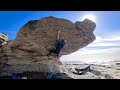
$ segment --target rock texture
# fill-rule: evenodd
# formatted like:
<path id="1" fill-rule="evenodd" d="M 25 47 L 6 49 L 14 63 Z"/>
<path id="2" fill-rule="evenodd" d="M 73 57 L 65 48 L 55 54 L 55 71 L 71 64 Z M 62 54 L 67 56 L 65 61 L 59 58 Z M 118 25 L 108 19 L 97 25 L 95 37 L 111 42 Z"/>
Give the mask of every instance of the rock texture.
<path id="1" fill-rule="evenodd" d="M 61 31 L 60 36 L 61 40 L 62 39 L 68 40 L 67 41 L 68 46 L 63 48 L 60 53 L 60 56 L 69 54 L 74 52 L 86 46 L 91 43 L 95 40 L 95 36 L 94 36 L 93 32 L 96 26 L 97 25 L 93 22 L 87 19 L 81 22 L 78 22 L 78 21 L 74 23 L 68 20 L 60 18 L 49 16 L 50 17 L 46 17 L 39 19 L 41 20 L 34 20 L 30 21 L 27 23 L 19 30 L 15 39 L 11 41 L 9 41 L 7 45 L 3 46 L 0 50 L 0 69 L 1 75 L 5 74 L 19 73 L 27 71 L 49 72 L 60 72 L 58 64 L 59 58 L 57 58 L 53 56 L 47 56 L 49 52 L 50 49 L 54 48 L 54 46 L 56 39 L 57 31 L 59 30 Z"/>

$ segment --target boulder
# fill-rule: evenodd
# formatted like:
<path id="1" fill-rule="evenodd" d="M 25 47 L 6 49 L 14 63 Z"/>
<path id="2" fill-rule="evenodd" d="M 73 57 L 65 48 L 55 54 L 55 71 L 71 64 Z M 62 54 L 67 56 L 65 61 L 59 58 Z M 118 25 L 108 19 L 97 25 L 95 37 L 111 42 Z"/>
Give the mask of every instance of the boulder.
<path id="1" fill-rule="evenodd" d="M 64 39 L 67 40 L 67 44 L 68 46 L 63 48 L 60 53 L 60 57 L 63 55 L 67 55 L 77 51 L 81 48 L 82 48 L 93 42 L 95 40 L 95 36 L 93 33 L 94 29 L 95 31 L 96 24 L 90 20 L 86 19 L 83 21 L 82 22 L 78 21 L 74 23 L 69 20 L 61 18 L 57 18 L 52 16 L 47 16 L 49 17 L 45 17 L 38 20 L 32 20 L 28 22 L 22 27 L 20 29 L 17 33 L 17 35 L 15 39 L 11 41 L 8 41 L 8 44 L 3 46 L 4 47 L 0 48 L 0 74 L 3 75 L 15 73 L 21 73 L 27 71 L 47 72 L 50 72 L 59 73 L 60 71 L 58 63 L 59 62 L 59 58 L 56 57 L 51 55 L 52 56 L 48 56 L 49 50 L 55 47 L 55 42 L 57 39 L 57 31 L 60 30 L 60 39 Z"/>

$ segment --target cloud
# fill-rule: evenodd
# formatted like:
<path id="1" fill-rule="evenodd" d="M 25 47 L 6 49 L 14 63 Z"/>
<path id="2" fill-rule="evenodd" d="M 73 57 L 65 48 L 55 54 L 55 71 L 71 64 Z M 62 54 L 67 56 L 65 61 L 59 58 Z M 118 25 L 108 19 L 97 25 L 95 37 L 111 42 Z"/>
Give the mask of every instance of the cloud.
<path id="1" fill-rule="evenodd" d="M 116 60 L 120 60 L 120 48 L 109 48 L 109 49 L 95 50 L 96 49 L 91 50 L 87 50 L 87 49 L 82 51 L 78 51 L 69 55 L 63 56 L 59 59 L 63 62 L 74 62 L 78 63 L 76 62 L 80 63 L 79 62 L 89 63 L 93 63 L 97 62 L 95 63 L 106 62 Z"/>
<path id="2" fill-rule="evenodd" d="M 96 36 L 96 40 L 92 43 L 96 43 L 104 41 L 103 40 L 103 38 L 99 36 Z"/>
<path id="3" fill-rule="evenodd" d="M 106 46 L 111 47 L 109 46 L 113 47 L 111 46 L 115 47 L 120 46 L 120 31 L 115 31 L 117 32 L 112 32 L 104 33 L 104 37 L 102 34 L 101 36 L 99 35 L 100 36 L 96 35 L 96 40 L 92 43 L 87 46 L 88 47 L 108 47 Z"/>
<path id="4" fill-rule="evenodd" d="M 88 47 L 101 47 L 106 46 L 110 47 L 111 46 L 115 47 L 116 46 L 120 46 L 120 41 L 115 41 L 117 42 L 103 42 L 97 43 L 93 43 L 87 46 Z"/>
<path id="5" fill-rule="evenodd" d="M 105 42 L 109 42 L 112 41 L 110 42 L 116 41 L 120 41 L 120 35 L 116 35 L 112 36 L 114 35 L 105 37 L 100 36 L 96 36 L 96 39 L 93 43 Z"/>

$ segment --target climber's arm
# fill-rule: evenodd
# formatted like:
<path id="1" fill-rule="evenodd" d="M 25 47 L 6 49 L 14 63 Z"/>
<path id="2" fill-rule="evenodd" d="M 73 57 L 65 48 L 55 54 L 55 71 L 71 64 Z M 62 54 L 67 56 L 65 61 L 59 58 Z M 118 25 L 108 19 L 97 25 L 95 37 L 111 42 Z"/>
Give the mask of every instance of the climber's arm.
<path id="1" fill-rule="evenodd" d="M 58 31 L 57 36 L 57 40 L 61 39 L 60 38 L 60 31 Z"/>

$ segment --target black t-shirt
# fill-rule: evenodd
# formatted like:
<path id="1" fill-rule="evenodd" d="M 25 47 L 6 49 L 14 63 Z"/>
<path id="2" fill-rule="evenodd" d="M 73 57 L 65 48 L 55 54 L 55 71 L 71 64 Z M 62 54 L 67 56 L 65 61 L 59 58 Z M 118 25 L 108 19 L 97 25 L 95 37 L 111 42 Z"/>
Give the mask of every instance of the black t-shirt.
<path id="1" fill-rule="evenodd" d="M 56 48 L 56 52 L 59 52 L 65 45 L 65 41 L 63 40 L 59 40 L 57 43 Z"/>

